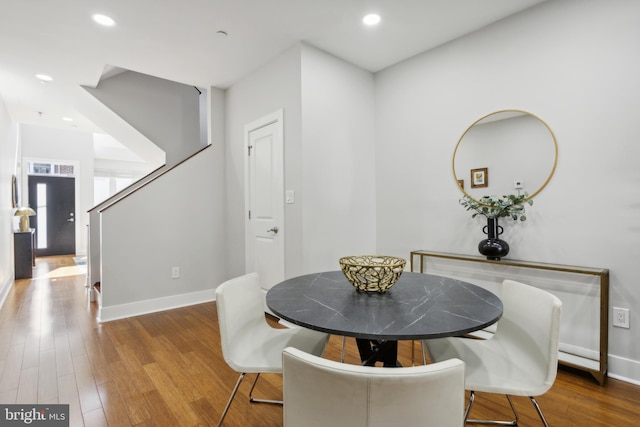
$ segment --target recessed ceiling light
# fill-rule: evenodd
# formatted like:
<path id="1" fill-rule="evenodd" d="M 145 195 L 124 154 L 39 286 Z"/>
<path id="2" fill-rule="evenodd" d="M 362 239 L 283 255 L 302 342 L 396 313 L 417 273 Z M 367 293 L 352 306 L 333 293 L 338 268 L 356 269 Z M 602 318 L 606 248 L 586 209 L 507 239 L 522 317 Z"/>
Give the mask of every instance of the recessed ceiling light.
<path id="1" fill-rule="evenodd" d="M 43 82 L 49 82 L 53 81 L 53 78 L 50 76 L 43 74 L 37 74 L 36 77 L 37 78 Z"/>
<path id="2" fill-rule="evenodd" d="M 371 26 L 376 25 L 381 22 L 381 17 L 377 14 L 367 14 L 363 19 L 363 23 L 366 25 Z"/>
<path id="3" fill-rule="evenodd" d="M 73 120 L 72 118 L 68 117 L 63 117 L 62 119 L 63 121 L 72 122 Z"/>
<path id="4" fill-rule="evenodd" d="M 115 20 L 108 16 L 101 14 L 94 14 L 93 16 L 92 14 L 92 19 L 97 23 L 101 25 L 110 27 L 111 26 L 115 26 L 116 23 Z"/>

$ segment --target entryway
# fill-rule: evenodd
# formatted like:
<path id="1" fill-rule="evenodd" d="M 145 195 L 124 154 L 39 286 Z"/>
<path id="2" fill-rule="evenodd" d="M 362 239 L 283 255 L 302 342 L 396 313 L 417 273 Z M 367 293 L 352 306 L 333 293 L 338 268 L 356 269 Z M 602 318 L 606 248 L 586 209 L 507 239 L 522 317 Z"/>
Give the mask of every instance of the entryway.
<path id="1" fill-rule="evenodd" d="M 76 219 L 75 210 L 75 178 L 68 177 L 29 175 L 28 179 L 29 195 L 29 206 L 36 211 L 36 215 L 30 218 L 30 226 L 36 230 L 36 243 L 35 251 L 36 257 L 45 256 L 75 254 L 76 248 L 75 223 Z"/>

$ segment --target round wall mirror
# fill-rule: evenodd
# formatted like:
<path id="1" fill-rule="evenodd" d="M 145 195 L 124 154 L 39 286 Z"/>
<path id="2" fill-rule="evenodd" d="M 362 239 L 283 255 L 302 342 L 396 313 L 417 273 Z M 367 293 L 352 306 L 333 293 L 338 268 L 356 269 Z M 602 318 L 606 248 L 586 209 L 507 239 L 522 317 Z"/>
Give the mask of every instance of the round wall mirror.
<path id="1" fill-rule="evenodd" d="M 461 136 L 455 148 L 453 156 L 453 173 L 458 186 L 463 193 L 477 201 L 484 196 L 498 196 L 528 193 L 527 201 L 537 195 L 549 182 L 556 168 L 558 152 L 557 142 L 554 133 L 546 123 L 538 117 L 528 112 L 520 110 L 500 110 L 484 116 L 471 124 Z"/>

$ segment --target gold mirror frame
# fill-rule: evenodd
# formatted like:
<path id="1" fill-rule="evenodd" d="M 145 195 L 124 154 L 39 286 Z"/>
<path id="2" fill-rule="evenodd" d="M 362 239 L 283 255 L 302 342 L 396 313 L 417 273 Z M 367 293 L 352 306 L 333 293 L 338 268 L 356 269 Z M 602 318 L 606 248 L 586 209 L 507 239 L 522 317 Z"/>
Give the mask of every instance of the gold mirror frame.
<path id="1" fill-rule="evenodd" d="M 541 186 L 529 195 L 524 201 L 528 201 L 541 192 L 547 185 L 551 179 L 556 169 L 558 156 L 558 144 L 554 133 L 546 122 L 536 115 L 524 110 L 512 109 L 505 109 L 492 112 L 483 116 L 471 124 L 464 132 L 459 139 L 454 150 L 452 161 L 452 169 L 456 186 L 468 197 L 481 204 L 484 204 L 467 193 L 463 187 L 459 184 L 460 180 L 456 173 L 455 164 L 456 154 L 465 136 L 473 127 L 485 119 L 494 115 L 502 113 L 508 113 L 528 115 L 536 119 L 543 124 L 550 133 L 554 146 L 554 156 L 553 165 L 548 176 Z"/>

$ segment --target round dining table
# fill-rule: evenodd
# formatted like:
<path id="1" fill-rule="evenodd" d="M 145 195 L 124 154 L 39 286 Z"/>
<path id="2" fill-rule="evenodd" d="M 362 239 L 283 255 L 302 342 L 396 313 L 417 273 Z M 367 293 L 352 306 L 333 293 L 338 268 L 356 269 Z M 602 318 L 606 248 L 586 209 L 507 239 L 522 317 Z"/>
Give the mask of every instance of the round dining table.
<path id="1" fill-rule="evenodd" d="M 299 326 L 336 335 L 356 338 L 363 365 L 374 365 L 376 361 L 382 361 L 385 366 L 397 366 L 397 340 L 420 340 L 462 335 L 485 328 L 499 320 L 503 312 L 502 302 L 495 294 L 474 284 L 447 277 L 421 273 L 403 272 L 396 284 L 383 293 L 358 291 L 346 278 L 341 271 L 329 271 L 298 276 L 282 281 L 268 290 L 266 297 L 267 306 L 278 317 Z"/>

